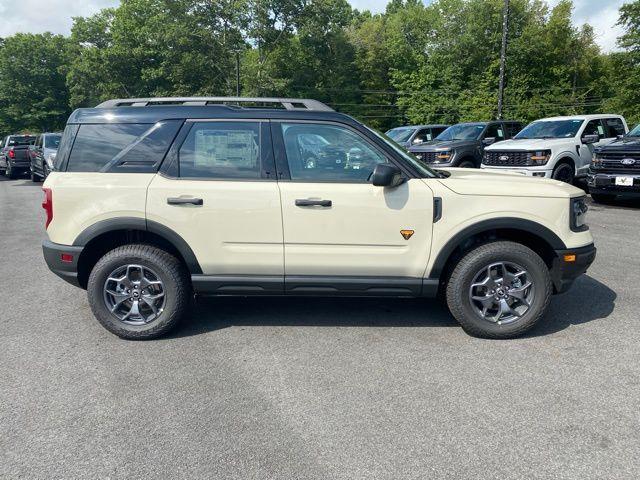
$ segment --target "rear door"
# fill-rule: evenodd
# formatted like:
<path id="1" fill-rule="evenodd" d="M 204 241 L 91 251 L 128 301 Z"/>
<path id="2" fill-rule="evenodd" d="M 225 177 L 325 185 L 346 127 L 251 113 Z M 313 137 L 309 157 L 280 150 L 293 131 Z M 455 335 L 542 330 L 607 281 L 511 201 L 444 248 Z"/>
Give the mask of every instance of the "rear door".
<path id="1" fill-rule="evenodd" d="M 209 283 L 212 289 L 219 292 L 244 290 L 258 292 L 264 288 L 282 292 L 284 264 L 282 219 L 278 186 L 276 179 L 268 120 L 198 120 L 186 122 L 171 149 L 160 173 L 152 181 L 148 188 L 147 207 L 147 221 L 163 225 L 181 236 L 193 251 L 206 278 L 200 279 Z"/>

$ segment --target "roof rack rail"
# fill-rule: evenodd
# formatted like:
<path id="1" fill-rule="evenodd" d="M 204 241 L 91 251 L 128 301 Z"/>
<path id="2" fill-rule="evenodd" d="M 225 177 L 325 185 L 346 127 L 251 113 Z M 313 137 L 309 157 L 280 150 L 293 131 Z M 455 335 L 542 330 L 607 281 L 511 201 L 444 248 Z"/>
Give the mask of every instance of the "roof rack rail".
<path id="1" fill-rule="evenodd" d="M 197 106 L 216 105 L 224 105 L 229 103 L 280 104 L 287 110 L 328 111 L 335 111 L 325 104 L 316 100 L 308 99 L 303 99 L 259 97 L 156 97 L 149 98 L 112 99 L 99 104 L 95 108 L 111 108 L 127 106 L 142 107 L 146 106 L 171 105 Z"/>

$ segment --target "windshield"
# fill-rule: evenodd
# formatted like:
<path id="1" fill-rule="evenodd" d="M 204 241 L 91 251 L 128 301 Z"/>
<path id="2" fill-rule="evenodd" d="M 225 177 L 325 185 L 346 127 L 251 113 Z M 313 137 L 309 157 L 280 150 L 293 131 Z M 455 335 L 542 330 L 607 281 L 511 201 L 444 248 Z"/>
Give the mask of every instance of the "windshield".
<path id="1" fill-rule="evenodd" d="M 477 123 L 479 124 L 459 124 L 449 127 L 437 136 L 435 140 L 442 140 L 446 141 L 457 140 L 476 140 L 482 133 L 486 125 Z"/>
<path id="2" fill-rule="evenodd" d="M 440 176 L 423 162 L 402 148 L 392 139 L 364 125 L 366 129 L 382 140 L 391 147 L 420 173 L 422 177 L 431 178 L 436 178 Z"/>
<path id="3" fill-rule="evenodd" d="M 11 136 L 13 137 L 9 137 L 7 145 L 10 146 L 26 145 L 30 145 L 34 143 L 35 139 L 35 137 L 29 136 Z"/>
<path id="4" fill-rule="evenodd" d="M 640 124 L 639 124 L 627 134 L 627 136 L 640 137 Z"/>
<path id="5" fill-rule="evenodd" d="M 57 149 L 59 145 L 61 137 L 60 133 L 55 135 L 48 135 L 44 137 L 44 147 L 50 149 Z"/>
<path id="6" fill-rule="evenodd" d="M 584 120 L 578 119 L 574 119 L 572 120 L 560 120 L 538 121 L 531 123 L 515 136 L 514 139 L 536 139 L 559 138 L 570 138 L 575 136 L 580 128 Z"/>
<path id="7" fill-rule="evenodd" d="M 392 139 L 396 142 L 407 142 L 416 128 L 408 127 L 399 127 L 390 130 L 386 132 L 387 136 Z"/>

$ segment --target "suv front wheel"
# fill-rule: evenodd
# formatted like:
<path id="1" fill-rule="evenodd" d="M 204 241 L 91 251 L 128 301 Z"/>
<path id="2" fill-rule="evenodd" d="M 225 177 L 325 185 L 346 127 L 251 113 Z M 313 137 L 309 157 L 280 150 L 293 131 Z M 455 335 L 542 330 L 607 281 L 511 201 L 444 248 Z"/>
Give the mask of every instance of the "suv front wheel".
<path id="1" fill-rule="evenodd" d="M 93 268 L 89 277 L 87 291 L 90 306 L 96 318 L 108 330 L 121 338 L 130 339 L 153 339 L 165 334 L 177 326 L 187 312 L 191 296 L 191 288 L 189 276 L 181 262 L 169 253 L 150 245 L 133 244 L 119 247 L 105 254 Z"/>
<path id="2" fill-rule="evenodd" d="M 511 338 L 521 335 L 539 322 L 548 307 L 552 293 L 552 286 L 548 268 L 540 256 L 524 245 L 508 241 L 497 241 L 482 245 L 466 253 L 453 269 L 446 288 L 447 303 L 450 311 L 466 332 L 477 337 L 500 339 Z"/>

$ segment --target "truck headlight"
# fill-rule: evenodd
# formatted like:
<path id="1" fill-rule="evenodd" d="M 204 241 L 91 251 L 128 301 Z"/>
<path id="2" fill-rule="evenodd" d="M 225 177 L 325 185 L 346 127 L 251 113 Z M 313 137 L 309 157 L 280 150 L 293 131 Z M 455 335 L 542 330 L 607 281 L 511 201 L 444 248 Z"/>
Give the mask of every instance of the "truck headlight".
<path id="1" fill-rule="evenodd" d="M 602 154 L 598 152 L 594 152 L 593 159 L 592 157 L 591 167 L 596 168 L 601 168 L 603 164 Z"/>
<path id="2" fill-rule="evenodd" d="M 551 150 L 543 150 L 537 151 L 529 152 L 527 156 L 528 158 L 528 162 L 530 166 L 538 166 L 547 164 L 551 156 Z"/>
<path id="3" fill-rule="evenodd" d="M 454 151 L 450 149 L 445 149 L 447 150 L 436 150 L 435 161 L 435 163 L 448 163 L 453 157 Z"/>
<path id="4" fill-rule="evenodd" d="M 570 227 L 572 231 L 576 232 L 580 232 L 588 230 L 588 227 L 586 223 L 586 215 L 588 211 L 588 206 L 586 202 L 586 197 L 579 197 L 577 198 L 572 198 L 570 204 Z"/>

